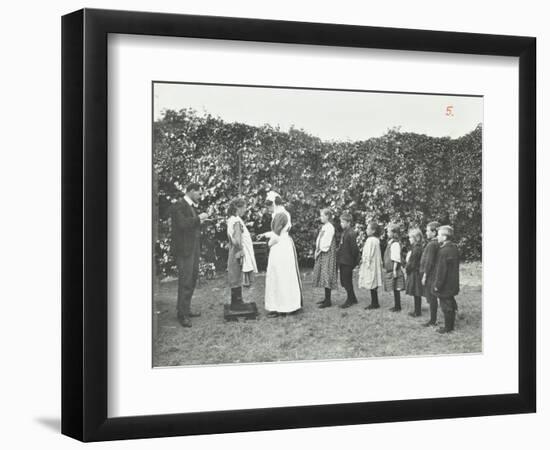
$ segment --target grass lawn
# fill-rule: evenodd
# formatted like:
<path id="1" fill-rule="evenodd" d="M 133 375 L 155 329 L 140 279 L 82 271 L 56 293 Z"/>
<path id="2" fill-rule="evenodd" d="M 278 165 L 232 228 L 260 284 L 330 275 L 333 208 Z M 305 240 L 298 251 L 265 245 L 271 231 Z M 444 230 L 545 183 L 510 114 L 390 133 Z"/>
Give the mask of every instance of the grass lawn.
<path id="1" fill-rule="evenodd" d="M 257 320 L 225 323 L 223 319 L 223 304 L 228 302 L 229 292 L 225 282 L 225 276 L 221 275 L 197 288 L 192 300 L 192 309 L 202 312 L 201 317 L 193 318 L 193 328 L 184 329 L 177 322 L 175 313 L 177 281 L 163 282 L 154 297 L 158 314 L 158 335 L 153 358 L 153 366 L 160 366 L 311 360 L 470 353 L 482 352 L 481 263 L 468 263 L 461 266 L 461 293 L 456 297 L 459 308 L 455 332 L 443 335 L 436 333 L 433 327 L 422 327 L 429 314 L 427 302 L 423 299 L 422 318 L 412 318 L 407 314 L 412 308 L 412 298 L 402 293 L 403 312 L 393 313 L 388 310 L 393 304 L 393 297 L 379 288 L 380 310 L 367 311 L 363 308 L 370 302 L 368 290 L 355 289 L 360 303 L 346 310 L 336 307 L 345 300 L 345 291 L 341 288 L 332 294 L 334 307 L 320 310 L 315 304 L 323 295 L 322 289 L 311 288 L 311 271 L 303 271 L 304 302 L 303 313 L 293 316 L 268 319 L 263 306 L 265 274 L 257 274 L 253 287 L 244 290 L 244 301 L 256 301 L 261 313 Z M 438 319 L 443 322 L 440 310 Z"/>

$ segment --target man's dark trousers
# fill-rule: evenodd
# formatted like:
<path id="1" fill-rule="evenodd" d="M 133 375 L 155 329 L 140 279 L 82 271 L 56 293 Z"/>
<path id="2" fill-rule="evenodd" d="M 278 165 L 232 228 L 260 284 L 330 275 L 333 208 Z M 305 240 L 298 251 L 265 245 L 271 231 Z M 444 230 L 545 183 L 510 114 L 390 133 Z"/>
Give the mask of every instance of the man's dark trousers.
<path id="1" fill-rule="evenodd" d="M 189 318 L 191 313 L 191 301 L 198 278 L 199 268 L 199 249 L 197 248 L 190 256 L 177 256 L 176 260 L 178 272 L 178 285 L 177 308 L 177 314 L 179 318 L 185 317 Z"/>
<path id="2" fill-rule="evenodd" d="M 177 314 L 179 319 L 185 318 L 189 318 L 191 314 L 190 306 L 192 297 L 198 277 L 200 253 L 200 219 L 194 208 L 185 199 L 173 205 L 172 210 L 172 244 L 175 255 L 178 272 L 178 283 Z"/>

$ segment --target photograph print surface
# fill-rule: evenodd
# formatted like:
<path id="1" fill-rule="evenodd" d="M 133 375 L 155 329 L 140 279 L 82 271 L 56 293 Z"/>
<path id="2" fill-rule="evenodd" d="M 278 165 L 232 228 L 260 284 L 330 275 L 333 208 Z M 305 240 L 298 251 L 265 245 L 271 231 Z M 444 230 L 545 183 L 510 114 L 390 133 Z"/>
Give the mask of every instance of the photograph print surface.
<path id="1" fill-rule="evenodd" d="M 153 349 L 152 361 L 154 367 L 279 362 L 478 353 L 482 351 L 482 161 L 483 97 L 448 93 L 413 93 L 164 82 L 152 82 L 152 118 L 153 290 L 152 303 Z"/>

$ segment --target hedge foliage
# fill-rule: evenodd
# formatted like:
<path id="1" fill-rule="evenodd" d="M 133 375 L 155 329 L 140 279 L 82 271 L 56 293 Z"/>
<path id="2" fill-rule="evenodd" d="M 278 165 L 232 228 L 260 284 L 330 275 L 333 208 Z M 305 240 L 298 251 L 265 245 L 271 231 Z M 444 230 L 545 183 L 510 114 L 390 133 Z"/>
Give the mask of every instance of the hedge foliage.
<path id="1" fill-rule="evenodd" d="M 198 181 L 204 186 L 205 195 L 201 207 L 218 219 L 204 231 L 203 245 L 206 259 L 222 258 L 226 238 L 224 217 L 228 202 L 240 192 L 248 200 L 251 232 L 262 232 L 269 228 L 270 218 L 265 214 L 264 203 L 267 191 L 274 189 L 282 195 L 293 218 L 292 233 L 300 259 L 305 262 L 312 259 L 315 239 L 319 228 L 319 208 L 330 207 L 338 215 L 346 211 L 353 215 L 362 242 L 366 220 L 377 220 L 381 225 L 393 221 L 401 222 L 403 231 L 416 224 L 424 228 L 427 222 L 434 220 L 453 225 L 463 260 L 481 259 L 481 196 L 482 128 L 479 124 L 473 131 L 457 139 L 439 138 L 391 129 L 383 136 L 355 142 L 327 142 L 298 129 L 283 131 L 269 125 L 257 127 L 239 123 L 227 123 L 212 115 L 201 116 L 189 108 L 178 111 L 166 111 L 162 120 L 155 122 L 153 163 L 158 182 L 159 225 L 156 257 L 160 275 L 174 274 L 174 262 L 170 252 L 169 215 L 170 206 L 189 182 Z"/>

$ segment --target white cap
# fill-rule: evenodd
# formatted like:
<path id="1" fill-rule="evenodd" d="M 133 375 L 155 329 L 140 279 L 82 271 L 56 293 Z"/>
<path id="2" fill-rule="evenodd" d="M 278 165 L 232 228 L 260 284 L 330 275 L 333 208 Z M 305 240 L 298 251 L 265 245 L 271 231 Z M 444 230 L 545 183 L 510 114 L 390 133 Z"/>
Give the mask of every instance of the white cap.
<path id="1" fill-rule="evenodd" d="M 266 201 L 269 201 L 274 202 L 277 197 L 281 197 L 280 196 L 277 192 L 273 191 L 269 191 L 266 198 Z"/>

